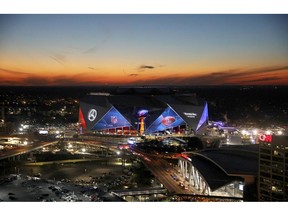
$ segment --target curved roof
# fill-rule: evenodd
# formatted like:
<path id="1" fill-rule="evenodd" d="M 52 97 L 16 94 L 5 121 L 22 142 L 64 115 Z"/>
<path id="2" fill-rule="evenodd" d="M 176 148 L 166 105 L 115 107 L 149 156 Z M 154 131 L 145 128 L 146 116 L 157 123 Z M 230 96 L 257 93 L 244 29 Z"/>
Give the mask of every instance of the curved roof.
<path id="1" fill-rule="evenodd" d="M 199 155 L 195 155 L 193 158 L 191 164 L 192 162 L 193 166 L 197 168 L 197 169 L 201 174 L 209 186 L 212 191 L 216 190 L 226 185 L 231 182 L 235 181 L 235 177 L 228 176 L 225 172 L 217 167 L 217 165 L 208 161 L 203 157 L 202 157 Z"/>
<path id="2" fill-rule="evenodd" d="M 244 146 L 240 148 L 235 148 L 227 147 L 214 150 L 207 150 L 201 153 L 203 156 L 207 157 L 223 169 L 229 175 L 257 175 L 258 169 L 258 152 L 255 152 L 255 150 L 249 147 Z M 258 145 L 253 145 L 258 148 Z"/>
<path id="3" fill-rule="evenodd" d="M 242 145 L 240 146 L 226 147 L 215 149 L 204 150 L 196 153 L 194 152 L 187 152 L 184 154 L 192 160 L 190 162 L 195 166 L 205 179 L 209 185 L 212 191 L 217 189 L 235 180 L 239 177 L 250 175 L 256 176 L 258 172 L 258 157 L 259 145 Z"/>

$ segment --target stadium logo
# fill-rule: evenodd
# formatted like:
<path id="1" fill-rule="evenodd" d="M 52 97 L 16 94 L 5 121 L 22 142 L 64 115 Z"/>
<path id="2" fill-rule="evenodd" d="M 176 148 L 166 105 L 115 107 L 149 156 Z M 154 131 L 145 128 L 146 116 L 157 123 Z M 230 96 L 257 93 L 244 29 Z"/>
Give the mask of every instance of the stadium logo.
<path id="1" fill-rule="evenodd" d="M 262 134 L 259 135 L 259 140 L 265 142 L 270 142 L 271 144 L 272 140 L 272 135 Z"/>
<path id="2" fill-rule="evenodd" d="M 97 115 L 97 111 L 95 109 L 91 109 L 88 114 L 88 120 L 90 121 L 94 121 L 96 119 Z"/>
<path id="3" fill-rule="evenodd" d="M 173 116 L 167 116 L 165 117 L 161 120 L 161 123 L 166 126 L 168 126 L 174 123 L 176 120 Z"/>
<path id="4" fill-rule="evenodd" d="M 116 124 L 118 120 L 117 117 L 118 116 L 111 116 L 111 122 L 112 124 Z"/>

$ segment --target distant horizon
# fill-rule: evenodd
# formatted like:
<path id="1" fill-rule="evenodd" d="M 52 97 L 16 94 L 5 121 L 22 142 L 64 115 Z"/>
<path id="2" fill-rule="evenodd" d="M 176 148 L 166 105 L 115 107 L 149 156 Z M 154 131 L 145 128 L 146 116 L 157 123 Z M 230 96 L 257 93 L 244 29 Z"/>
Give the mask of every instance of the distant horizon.
<path id="1" fill-rule="evenodd" d="M 112 87 L 127 88 L 171 88 L 175 87 L 176 88 L 195 87 L 205 87 L 209 88 L 212 87 L 218 88 L 233 87 L 237 88 L 238 87 L 256 87 L 254 88 L 261 87 L 288 87 L 288 83 L 287 85 L 274 85 L 270 84 L 272 85 L 53 85 L 45 86 L 29 85 L 31 86 L 25 85 L 0 85 L 0 88 L 5 87 L 17 88 L 20 87 L 27 88 L 31 87 L 34 88 L 44 87 L 42 88 L 67 87 L 75 87 L 75 88 L 79 87 L 84 88 L 89 87 L 87 88 L 94 87 L 108 87 L 114 88 Z"/>

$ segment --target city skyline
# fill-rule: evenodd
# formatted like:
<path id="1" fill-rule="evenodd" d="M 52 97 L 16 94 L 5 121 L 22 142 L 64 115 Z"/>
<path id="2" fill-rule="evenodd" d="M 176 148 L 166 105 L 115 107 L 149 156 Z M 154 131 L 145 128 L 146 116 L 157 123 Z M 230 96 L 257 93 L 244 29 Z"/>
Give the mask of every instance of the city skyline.
<path id="1" fill-rule="evenodd" d="M 221 14 L 217 15 L 205 14 L 105 14 L 2 14 L 0 18 L 0 28 L 2 32 L 0 39 L 0 85 L 9 86 L 38 86 L 105 85 L 288 85 L 288 45 L 287 41 L 288 35 L 287 26 L 288 16 L 279 14 Z"/>

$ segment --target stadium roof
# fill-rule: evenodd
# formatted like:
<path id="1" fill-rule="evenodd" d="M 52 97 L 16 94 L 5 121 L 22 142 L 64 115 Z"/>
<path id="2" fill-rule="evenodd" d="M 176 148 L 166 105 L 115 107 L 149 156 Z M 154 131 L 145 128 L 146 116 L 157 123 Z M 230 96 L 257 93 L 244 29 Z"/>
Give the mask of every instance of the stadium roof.
<path id="1" fill-rule="evenodd" d="M 258 145 L 252 145 L 256 148 L 251 148 L 251 145 L 246 145 L 248 146 L 242 145 L 244 146 L 237 146 L 237 148 L 229 147 L 221 148 L 213 150 L 207 150 L 201 153 L 203 156 L 208 158 L 213 161 L 224 170 L 227 174 L 228 175 L 257 175 L 258 169 Z"/>
<path id="2" fill-rule="evenodd" d="M 243 177 L 249 175 L 256 176 L 258 172 L 258 145 L 242 145 L 240 146 L 227 147 L 215 149 L 204 150 L 200 152 L 194 153 L 185 153 L 190 159 L 191 157 L 191 162 L 198 170 L 203 176 L 213 191 L 221 187 L 226 185 L 227 183 L 232 182 L 238 177 Z"/>
<path id="3" fill-rule="evenodd" d="M 86 124 L 89 129 L 96 129 L 94 126 L 102 121 L 102 128 L 106 127 L 110 127 L 108 117 L 106 117 L 108 112 L 116 116 L 118 120 L 121 119 L 126 123 L 121 126 L 119 121 L 119 125 L 114 124 L 115 127 L 120 127 L 129 125 L 133 127 L 137 127 L 138 117 L 138 112 L 142 110 L 146 110 L 150 112 L 145 119 L 145 124 L 147 133 L 157 130 L 162 130 L 162 128 L 174 127 L 186 124 L 195 131 L 206 122 L 208 122 L 208 113 L 207 104 L 204 100 L 197 98 L 195 94 L 175 94 L 167 88 L 160 89 L 142 88 L 129 88 L 118 94 L 106 93 L 92 93 L 81 99 L 80 106 L 79 117 L 80 115 L 82 124 Z M 91 110 L 97 110 L 96 117 L 91 120 L 87 121 L 87 116 Z M 164 118 L 170 125 L 159 126 Z M 103 116 L 106 119 L 104 123 L 102 120 Z M 170 123 L 168 117 L 172 119 Z M 157 92 L 157 94 L 153 94 L 153 92 Z"/>
<path id="4" fill-rule="evenodd" d="M 198 155 L 195 155 L 192 160 L 193 161 L 192 163 L 202 175 L 208 184 L 212 191 L 216 190 L 226 185 L 231 182 L 235 181 L 235 177 L 228 176 L 223 170 L 219 169 L 216 164 L 208 162 L 206 159 Z"/>

